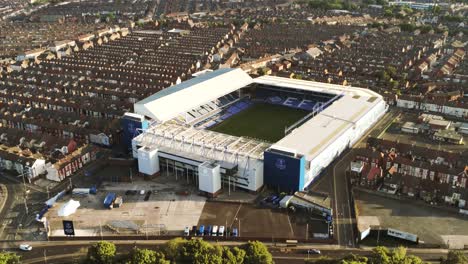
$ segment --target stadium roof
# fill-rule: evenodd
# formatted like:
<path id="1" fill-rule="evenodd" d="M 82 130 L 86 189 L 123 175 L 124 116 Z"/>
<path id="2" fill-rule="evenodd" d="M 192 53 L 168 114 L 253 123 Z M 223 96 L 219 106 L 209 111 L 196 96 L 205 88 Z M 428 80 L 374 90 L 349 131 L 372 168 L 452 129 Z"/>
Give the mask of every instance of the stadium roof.
<path id="1" fill-rule="evenodd" d="M 134 104 L 135 113 L 141 114 L 161 122 L 167 121 L 182 113 L 189 111 L 201 105 L 209 102 L 248 85 L 254 82 L 250 76 L 240 69 L 235 69 L 227 68 L 207 73 L 195 78 L 183 82 L 179 84 L 165 89 L 142 100 Z"/>
<path id="2" fill-rule="evenodd" d="M 273 77 L 262 77 L 255 79 L 255 83 L 260 83 L 287 88 L 293 88 L 331 93 L 342 95 L 340 99 L 333 102 L 333 103 L 304 124 L 295 129 L 289 134 L 272 146 L 272 148 L 300 154 L 311 160 L 337 140 L 342 134 L 355 127 L 362 117 L 367 114 L 380 105 L 384 104 L 382 96 L 370 90 L 361 88 L 297 80 Z"/>
<path id="3" fill-rule="evenodd" d="M 379 94 L 368 89 L 356 87 L 338 85 L 312 81 L 307 81 L 287 78 L 271 76 L 263 76 L 254 79 L 253 81 L 256 83 L 273 86 L 286 88 L 290 88 L 302 90 L 312 91 L 331 94 L 342 95 L 362 96 L 367 98 L 371 97 L 375 97 L 382 98 Z"/>

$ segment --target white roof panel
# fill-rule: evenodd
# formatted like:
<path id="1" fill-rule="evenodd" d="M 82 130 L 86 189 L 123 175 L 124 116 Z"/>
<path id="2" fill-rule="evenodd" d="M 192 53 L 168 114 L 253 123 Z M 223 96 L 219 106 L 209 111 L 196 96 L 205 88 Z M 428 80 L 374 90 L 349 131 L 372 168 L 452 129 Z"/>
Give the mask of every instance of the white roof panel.
<path id="1" fill-rule="evenodd" d="M 160 122 L 167 121 L 181 114 L 220 97 L 237 90 L 252 83 L 252 78 L 240 69 L 234 69 L 228 68 L 226 69 L 220 69 L 183 82 L 177 85 L 167 88 L 140 101 L 134 104 L 134 109 L 136 113 L 147 116 Z"/>
<path id="2" fill-rule="evenodd" d="M 280 82 L 274 82 L 277 77 L 272 77 L 263 78 L 261 79 L 257 78 L 254 82 L 284 87 L 288 87 L 319 92 L 341 94 L 341 98 L 335 101 L 329 106 L 305 123 L 294 130 L 271 147 L 274 148 L 304 155 L 310 161 L 350 128 L 377 105 L 382 103 L 383 99 L 380 95 L 370 90 L 361 88 L 336 85 L 316 82 L 291 80 L 282 78 Z"/>

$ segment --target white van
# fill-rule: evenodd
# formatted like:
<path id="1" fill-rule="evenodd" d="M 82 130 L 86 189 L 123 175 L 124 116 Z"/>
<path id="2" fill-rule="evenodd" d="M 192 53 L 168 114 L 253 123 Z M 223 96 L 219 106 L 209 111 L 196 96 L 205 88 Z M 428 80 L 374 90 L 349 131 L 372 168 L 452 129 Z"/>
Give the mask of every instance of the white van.
<path id="1" fill-rule="evenodd" d="M 218 226 L 216 225 L 214 225 L 212 229 L 212 236 L 217 236 L 218 230 Z"/>
<path id="2" fill-rule="evenodd" d="M 223 235 L 224 237 L 225 226 L 220 226 L 218 231 L 218 235 L 222 237 Z"/>

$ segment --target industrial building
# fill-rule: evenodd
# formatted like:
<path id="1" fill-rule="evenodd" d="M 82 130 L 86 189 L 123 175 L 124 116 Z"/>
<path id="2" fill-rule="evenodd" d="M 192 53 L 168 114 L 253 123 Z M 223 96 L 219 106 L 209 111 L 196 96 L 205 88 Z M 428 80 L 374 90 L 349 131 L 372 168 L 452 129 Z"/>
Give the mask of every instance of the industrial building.
<path id="1" fill-rule="evenodd" d="M 198 185 L 200 190 L 214 196 L 224 188 L 240 188 L 255 192 L 265 184 L 274 189 L 290 192 L 303 190 L 343 151 L 355 143 L 387 110 L 387 105 L 379 94 L 367 89 L 269 76 L 253 78 L 240 69 L 220 69 L 175 85 L 134 104 L 133 121 L 139 114 L 141 122 L 147 122 L 146 125 L 131 125 L 142 129 L 136 129 L 132 141 L 133 157 L 138 159 L 140 173 L 148 175 L 157 175 L 162 171 L 169 171 L 176 177 Z M 278 105 L 307 111 L 307 115 L 285 129 L 283 138 L 276 142 L 269 142 L 260 139 L 225 134 L 208 130 L 212 126 L 224 122 L 244 109 L 258 102 Z"/>

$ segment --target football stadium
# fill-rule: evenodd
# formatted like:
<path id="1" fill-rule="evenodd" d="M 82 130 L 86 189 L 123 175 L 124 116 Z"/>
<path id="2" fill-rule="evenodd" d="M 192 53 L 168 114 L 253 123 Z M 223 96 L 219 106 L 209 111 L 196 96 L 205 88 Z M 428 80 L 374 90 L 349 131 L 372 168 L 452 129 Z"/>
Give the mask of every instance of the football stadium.
<path id="1" fill-rule="evenodd" d="M 303 190 L 343 151 L 354 144 L 387 110 L 387 105 L 379 94 L 367 89 L 269 76 L 253 78 L 240 69 L 220 69 L 206 73 L 161 91 L 134 104 L 135 113 L 124 115 L 124 132 L 131 144 L 133 155 L 137 159 L 140 173 L 150 176 L 166 173 L 195 184 L 208 195 L 215 196 L 223 189 L 240 188 L 254 192 L 265 185 L 278 190 L 289 192 Z"/>

